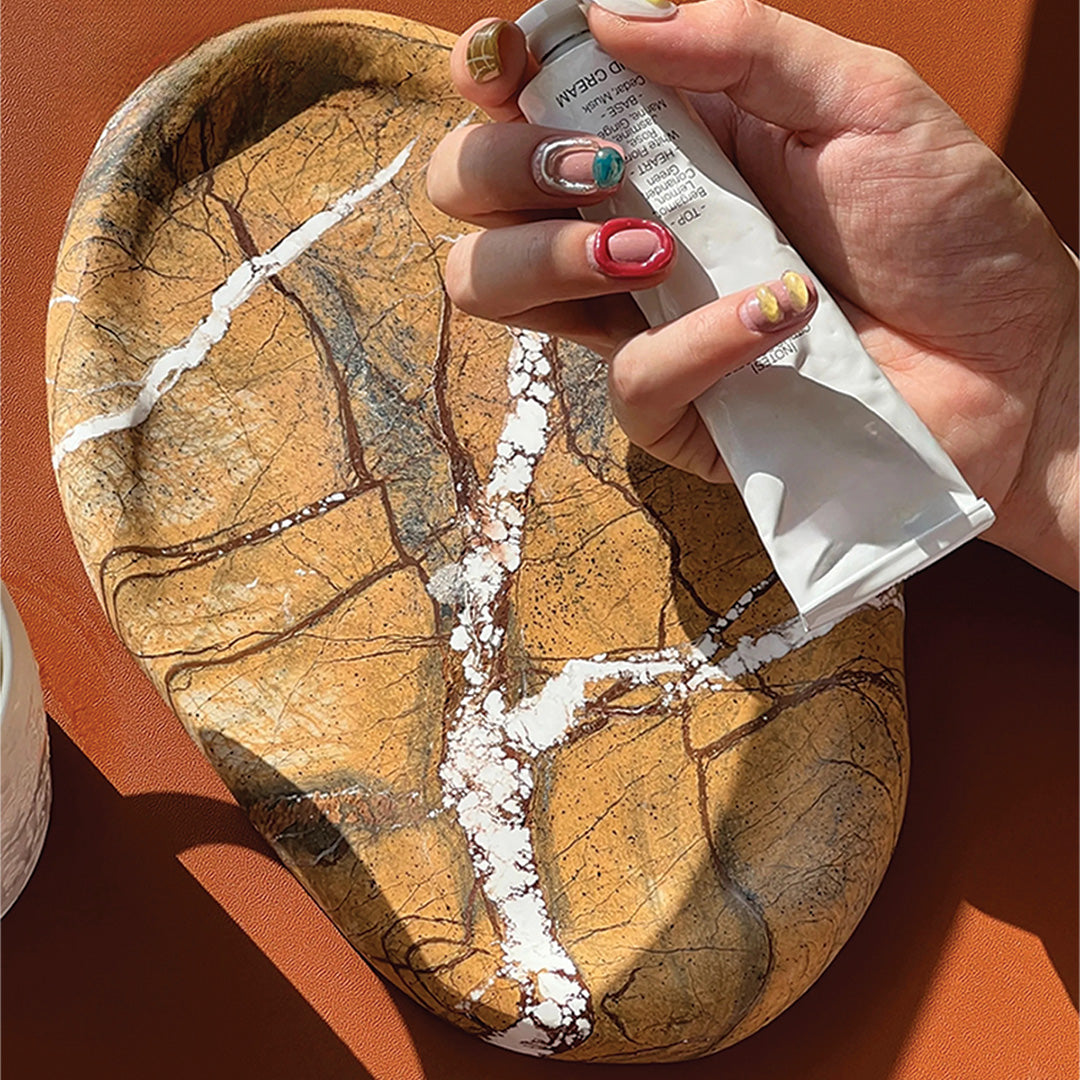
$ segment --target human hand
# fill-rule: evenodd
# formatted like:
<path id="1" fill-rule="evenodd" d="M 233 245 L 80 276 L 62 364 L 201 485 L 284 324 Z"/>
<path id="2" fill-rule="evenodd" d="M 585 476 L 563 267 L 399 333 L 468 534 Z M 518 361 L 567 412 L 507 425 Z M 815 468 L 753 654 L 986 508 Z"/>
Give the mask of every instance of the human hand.
<path id="1" fill-rule="evenodd" d="M 683 88 L 720 144 L 780 226 L 840 303 L 869 352 L 950 454 L 973 488 L 993 505 L 999 521 L 986 536 L 1063 579 L 1076 582 L 1076 264 L 1024 187 L 903 60 L 749 0 L 702 0 L 663 18 L 625 19 L 592 5 L 588 14 L 594 36 L 607 52 L 654 82 Z M 517 93 L 537 69 L 516 27 L 504 25 L 489 53 L 498 61 L 477 79 L 468 70 L 469 43 L 492 35 L 490 19 L 462 37 L 450 60 L 455 87 L 500 123 L 463 129 L 447 137 L 429 167 L 429 192 L 441 209 L 486 228 L 456 244 L 447 265 L 447 286 L 453 300 L 473 314 L 577 339 L 608 358 L 612 405 L 629 437 L 658 458 L 712 479 L 724 478 L 723 466 L 691 402 L 704 389 L 799 327 L 813 310 L 789 304 L 781 329 L 755 330 L 753 292 L 723 298 L 651 331 L 624 289 L 649 287 L 663 280 L 667 267 L 654 264 L 636 281 L 614 274 L 589 256 L 598 227 L 575 219 L 571 207 L 602 201 L 604 192 L 575 196 L 540 190 L 529 166 L 538 143 L 559 133 L 518 123 Z M 618 7 L 663 15 L 649 0 L 619 0 Z"/>

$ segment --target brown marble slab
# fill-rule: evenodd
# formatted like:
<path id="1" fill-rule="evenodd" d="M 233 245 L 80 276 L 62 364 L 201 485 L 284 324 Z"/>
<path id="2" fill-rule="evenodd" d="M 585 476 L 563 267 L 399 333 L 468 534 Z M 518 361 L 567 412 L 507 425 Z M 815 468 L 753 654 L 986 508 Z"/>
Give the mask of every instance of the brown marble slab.
<path id="1" fill-rule="evenodd" d="M 257 22 L 206 44 L 143 84 L 108 124 L 79 187 L 58 261 L 47 339 L 50 419 L 58 483 L 77 546 L 112 625 L 262 832 L 342 932 L 377 969 L 435 1013 L 484 1038 L 524 1052 L 598 1061 L 663 1061 L 704 1055 L 747 1036 L 781 1011 L 815 980 L 856 926 L 886 868 L 900 825 L 908 775 L 899 600 L 882 601 L 818 635 L 804 633 L 733 492 L 674 472 L 628 446 L 609 415 L 602 364 L 581 348 L 475 321 L 452 310 L 442 288 L 442 259 L 462 226 L 438 214 L 424 196 L 424 164 L 442 134 L 471 115 L 446 84 L 447 34 L 389 16 L 341 10 Z"/>

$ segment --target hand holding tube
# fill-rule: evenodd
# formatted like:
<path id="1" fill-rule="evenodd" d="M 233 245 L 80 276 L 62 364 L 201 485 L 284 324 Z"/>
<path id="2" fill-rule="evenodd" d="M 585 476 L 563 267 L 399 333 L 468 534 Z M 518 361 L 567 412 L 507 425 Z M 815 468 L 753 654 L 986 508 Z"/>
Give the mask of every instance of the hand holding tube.
<path id="1" fill-rule="evenodd" d="M 708 0 L 661 19 L 626 19 L 592 6 L 589 25 L 606 51 L 655 82 L 684 87 L 723 149 L 732 157 L 780 226 L 840 301 L 866 347 L 975 487 L 997 510 L 999 523 L 986 536 L 1068 581 L 1076 576 L 1076 266 L 1035 203 L 999 161 L 901 59 L 757 4 Z M 723 298 L 651 332 L 623 289 L 647 287 L 671 271 L 631 280 L 598 271 L 588 256 L 596 226 L 568 219 L 570 208 L 603 200 L 602 189 L 585 195 L 542 190 L 528 164 L 540 140 L 571 135 L 505 123 L 457 132 L 437 151 L 430 170 L 431 195 L 443 209 L 489 228 L 459 244 L 447 266 L 450 293 L 474 313 L 579 339 L 610 358 L 613 404 L 630 437 L 660 458 L 716 480 L 723 474 L 711 442 L 690 403 L 701 388 L 769 348 L 737 317 L 749 295 Z M 467 71 L 472 32 L 456 47 L 451 65 L 457 88 L 499 121 L 518 120 L 517 93 L 536 70 L 515 27 L 480 28 L 495 43 L 497 71 L 478 83 Z M 770 332 L 782 338 L 800 327 L 794 320 Z M 531 272 L 544 279 L 540 293 L 527 286 Z M 642 0 L 642 15 L 668 13 Z"/>

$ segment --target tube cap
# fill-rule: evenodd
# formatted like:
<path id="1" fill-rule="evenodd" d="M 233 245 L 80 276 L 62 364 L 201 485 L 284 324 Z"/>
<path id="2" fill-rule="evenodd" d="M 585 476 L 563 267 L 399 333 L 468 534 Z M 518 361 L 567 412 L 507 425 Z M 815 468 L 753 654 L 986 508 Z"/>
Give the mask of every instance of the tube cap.
<path id="1" fill-rule="evenodd" d="M 580 0 L 542 0 L 518 17 L 517 24 L 525 34 L 528 47 L 533 56 L 541 60 L 563 42 L 589 28 Z"/>

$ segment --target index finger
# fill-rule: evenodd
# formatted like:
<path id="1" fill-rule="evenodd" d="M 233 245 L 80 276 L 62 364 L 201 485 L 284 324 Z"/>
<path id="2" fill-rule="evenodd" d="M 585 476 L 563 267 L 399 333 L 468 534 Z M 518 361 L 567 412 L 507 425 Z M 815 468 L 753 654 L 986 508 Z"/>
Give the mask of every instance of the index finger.
<path id="1" fill-rule="evenodd" d="M 502 19 L 490 18 L 479 21 L 467 30 L 454 45 L 450 59 L 451 79 L 456 90 L 467 100 L 480 107 L 495 121 L 511 121 L 524 119 L 516 102 L 520 90 L 540 69 L 527 50 L 523 33 L 515 24 Z"/>

